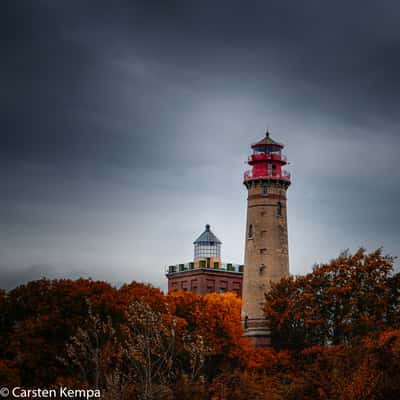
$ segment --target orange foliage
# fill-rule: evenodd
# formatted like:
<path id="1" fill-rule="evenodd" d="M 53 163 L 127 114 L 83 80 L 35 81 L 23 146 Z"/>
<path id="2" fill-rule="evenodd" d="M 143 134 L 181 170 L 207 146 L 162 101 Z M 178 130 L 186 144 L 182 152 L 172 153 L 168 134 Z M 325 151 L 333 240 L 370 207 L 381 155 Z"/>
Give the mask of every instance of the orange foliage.
<path id="1" fill-rule="evenodd" d="M 212 293 L 202 296 L 186 292 L 174 292 L 169 295 L 175 306 L 175 314 L 186 321 L 188 330 L 201 335 L 208 346 L 211 350 L 210 354 L 217 356 L 223 356 L 229 359 L 241 358 L 246 350 L 250 350 L 250 345 L 247 339 L 243 338 L 243 332 L 241 322 L 241 299 L 232 293 L 224 293 L 222 294 Z"/>
<path id="2" fill-rule="evenodd" d="M 86 381 L 71 374 L 72 368 L 59 360 L 70 360 L 88 371 L 97 371 L 103 382 L 118 376 L 125 392 L 140 396 L 136 391 L 143 387 L 151 388 L 146 396 L 150 399 L 152 393 L 162 393 L 170 399 L 218 400 L 243 399 L 266 400 L 304 400 L 313 399 L 336 400 L 397 399 L 400 388 L 400 275 L 393 273 L 393 259 L 378 250 L 368 254 L 361 249 L 353 255 L 345 253 L 327 264 L 316 266 L 311 274 L 301 277 L 289 277 L 275 284 L 266 297 L 265 313 L 270 323 L 274 348 L 253 348 L 243 334 L 241 322 L 241 300 L 233 293 L 198 295 L 186 292 L 177 292 L 166 295 L 156 288 L 135 282 L 117 289 L 104 282 L 59 280 L 41 280 L 23 285 L 8 293 L 0 292 L 0 381 L 5 384 L 43 387 L 61 383 L 76 386 Z M 98 361 L 87 353 L 79 351 L 79 344 L 89 340 L 99 356 Z M 141 357 L 151 354 L 148 363 L 140 364 Z M 118 387 L 112 386 L 115 399 L 120 395 Z M 138 370 L 144 370 L 141 381 Z"/>
<path id="3" fill-rule="evenodd" d="M 162 293 L 160 289 L 141 283 L 133 282 L 129 284 L 123 286 L 118 290 L 116 302 L 118 303 L 113 305 L 116 306 L 124 311 L 128 311 L 129 305 L 136 301 L 140 301 L 145 303 L 151 306 L 154 311 L 166 312 L 169 306 L 167 302 L 167 297 Z"/>
<path id="4" fill-rule="evenodd" d="M 308 346 L 337 344 L 346 342 L 381 328 L 394 316 L 393 303 L 398 303 L 399 294 L 390 287 L 393 258 L 388 256 L 383 256 L 380 249 L 368 254 L 361 248 L 353 256 L 345 253 L 328 264 L 316 266 L 313 272 L 301 277 L 284 279 L 274 285 L 272 289 L 266 296 L 265 312 L 272 329 L 272 336 L 274 343 L 277 347 L 295 349 L 299 350 Z"/>

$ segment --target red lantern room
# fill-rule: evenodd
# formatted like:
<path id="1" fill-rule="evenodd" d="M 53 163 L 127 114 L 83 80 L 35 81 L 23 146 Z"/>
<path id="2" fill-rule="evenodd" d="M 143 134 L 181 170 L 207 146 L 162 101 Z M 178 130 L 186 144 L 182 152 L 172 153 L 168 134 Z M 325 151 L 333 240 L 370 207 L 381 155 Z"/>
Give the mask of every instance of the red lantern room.
<path id="1" fill-rule="evenodd" d="M 248 164 L 252 166 L 252 170 L 244 172 L 244 182 L 251 180 L 258 179 L 268 179 L 282 181 L 290 185 L 290 173 L 284 170 L 283 166 L 287 164 L 287 160 L 286 156 L 282 154 L 283 144 L 277 142 L 270 138 L 268 130 L 264 138 L 251 146 L 253 150 L 253 154 L 248 157 Z"/>

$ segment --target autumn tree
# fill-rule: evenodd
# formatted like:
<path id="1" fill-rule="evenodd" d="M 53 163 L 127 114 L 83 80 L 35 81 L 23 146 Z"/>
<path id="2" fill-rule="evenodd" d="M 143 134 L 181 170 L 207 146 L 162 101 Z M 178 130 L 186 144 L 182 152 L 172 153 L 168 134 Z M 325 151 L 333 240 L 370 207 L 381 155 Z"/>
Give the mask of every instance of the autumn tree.
<path id="1" fill-rule="evenodd" d="M 88 302 L 92 303 L 93 310 L 103 316 L 108 315 L 117 318 L 113 308 L 113 301 L 116 290 L 107 283 L 81 279 L 76 281 L 66 280 L 49 280 L 43 279 L 22 285 L 9 292 L 6 297 L 5 321 L 6 331 L 2 339 L 6 344 L 2 356 L 13 362 L 14 367 L 18 369 L 21 382 L 25 385 L 45 386 L 53 384 L 58 376 L 62 375 L 65 367 L 58 361 L 58 357 L 63 355 L 67 341 L 86 320 L 88 316 Z"/>
<path id="2" fill-rule="evenodd" d="M 117 324 L 118 330 L 114 327 L 110 318 L 105 321 L 89 310 L 89 316 L 84 327 L 79 327 L 76 334 L 72 336 L 66 347 L 66 357 L 61 359 L 68 368 L 76 377 L 75 384 L 78 382 L 88 387 L 101 388 L 104 399 L 123 398 L 135 398 L 143 400 L 164 399 L 172 399 L 174 390 L 182 384 L 191 385 L 196 384 L 205 361 L 205 349 L 202 337 L 186 330 L 187 324 L 173 315 L 166 303 L 165 312 L 154 310 L 152 306 L 144 301 L 136 300 L 127 307 L 124 324 Z"/>
<path id="3" fill-rule="evenodd" d="M 400 350 L 400 274 L 393 274 L 393 258 L 382 254 L 381 250 L 369 253 L 361 249 L 354 254 L 345 253 L 328 263 L 315 266 L 311 273 L 301 277 L 289 277 L 275 284 L 266 296 L 265 312 L 270 324 L 274 348 L 253 348 L 243 334 L 241 322 L 241 299 L 231 293 L 200 295 L 184 292 L 176 292 L 166 295 L 155 287 L 134 282 L 117 289 L 104 282 L 85 280 L 41 280 L 22 285 L 8 293 L 0 291 L 0 381 L 11 386 L 43 387 L 61 384 L 76 388 L 91 387 L 101 388 L 103 399 L 221 400 L 225 399 L 292 400 L 324 399 L 339 400 L 395 399 L 399 390 Z"/>
<path id="4" fill-rule="evenodd" d="M 122 354 L 128 370 L 139 387 L 139 398 L 145 400 L 150 400 L 160 398 L 170 398 L 171 396 L 169 385 L 172 383 L 176 376 L 176 367 L 174 362 L 175 350 L 175 320 L 168 314 L 163 314 L 152 309 L 147 303 L 136 301 L 130 305 L 127 316 L 127 323 L 124 338 L 122 344 Z"/>
<path id="5" fill-rule="evenodd" d="M 5 385 L 16 386 L 20 384 L 19 371 L 15 361 L 16 360 L 12 360 L 8 351 L 9 333 L 12 327 L 10 323 L 7 307 L 7 296 L 5 291 L 0 289 L 0 382 Z"/>
<path id="6" fill-rule="evenodd" d="M 135 387 L 122 372 L 121 363 L 122 348 L 118 340 L 119 336 L 110 318 L 102 320 L 98 314 L 93 313 L 89 303 L 88 316 L 84 326 L 80 326 L 66 345 L 65 355 L 57 357 L 65 366 L 69 373 L 69 376 L 63 376 L 58 378 L 58 383 L 63 384 L 67 383 L 76 387 L 82 387 L 101 389 L 103 399 L 112 399 L 117 397 L 122 399 L 131 397 Z"/>
<path id="7" fill-rule="evenodd" d="M 368 254 L 361 248 L 353 255 L 346 252 L 327 264 L 318 265 L 314 267 L 313 272 L 304 276 L 286 278 L 275 284 L 266 296 L 265 312 L 271 328 L 273 344 L 279 348 L 300 349 L 311 346 L 337 344 L 344 343 L 386 326 L 389 321 L 394 320 L 399 306 L 399 279 L 392 276 L 394 258 L 383 254 L 381 248 Z"/>
<path id="8" fill-rule="evenodd" d="M 241 323 L 241 299 L 237 297 L 234 293 L 212 293 L 201 296 L 192 293 L 180 292 L 170 294 L 171 301 L 173 301 L 176 309 L 175 315 L 185 320 L 187 324 L 187 329 L 189 333 L 195 333 L 201 336 L 204 341 L 204 345 L 207 350 L 207 356 L 205 361 L 208 378 L 212 378 L 220 369 L 228 366 L 232 368 L 243 364 L 246 353 L 251 347 L 249 341 L 243 335 L 243 329 Z"/>
<path id="9" fill-rule="evenodd" d="M 124 312 L 124 317 L 126 317 L 126 313 L 132 303 L 137 302 L 146 303 L 152 310 L 163 313 L 172 312 L 171 305 L 168 301 L 167 297 L 161 290 L 150 285 L 133 281 L 129 284 L 123 285 L 116 293 L 115 305 Z"/>

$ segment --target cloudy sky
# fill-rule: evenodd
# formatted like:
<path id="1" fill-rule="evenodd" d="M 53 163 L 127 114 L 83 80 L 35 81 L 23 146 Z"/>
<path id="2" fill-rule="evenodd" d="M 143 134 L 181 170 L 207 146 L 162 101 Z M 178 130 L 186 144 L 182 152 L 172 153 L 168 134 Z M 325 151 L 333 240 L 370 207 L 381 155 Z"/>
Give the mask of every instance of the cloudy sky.
<path id="1" fill-rule="evenodd" d="M 208 223 L 223 242 L 223 260 L 243 263 L 246 190 L 241 181 L 251 143 L 261 138 L 268 126 L 274 139 L 285 143 L 293 180 L 288 195 L 289 236 L 291 273 L 300 274 L 309 271 L 315 262 L 327 261 L 346 248 L 353 250 L 362 245 L 371 250 L 381 246 L 392 255 L 400 256 L 400 174 L 398 166 L 400 142 L 400 6 L 398 0 L 308 1 L 116 1 L 5 0 L 0 5 L 1 62 L 0 67 L 0 286 L 7 288 L 32 278 L 88 276 L 117 283 L 139 280 L 165 288 L 164 265 L 191 260 L 193 241 Z"/>

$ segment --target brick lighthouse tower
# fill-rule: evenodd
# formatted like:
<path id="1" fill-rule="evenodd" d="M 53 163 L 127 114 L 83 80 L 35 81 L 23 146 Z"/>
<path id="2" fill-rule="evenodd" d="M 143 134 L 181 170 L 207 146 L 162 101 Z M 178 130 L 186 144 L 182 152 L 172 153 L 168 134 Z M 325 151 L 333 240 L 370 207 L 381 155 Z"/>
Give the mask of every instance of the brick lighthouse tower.
<path id="1" fill-rule="evenodd" d="M 271 281 L 277 281 L 289 275 L 288 243 L 286 201 L 286 192 L 290 184 L 290 174 L 282 168 L 287 164 L 286 157 L 282 153 L 283 145 L 273 140 L 267 131 L 263 139 L 252 145 L 253 152 L 248 159 L 248 163 L 253 169 L 244 173 L 244 184 L 248 191 L 247 219 L 245 249 L 245 264 L 243 282 L 243 301 L 242 316 L 244 323 L 245 335 L 251 338 L 254 346 L 266 346 L 270 344 L 269 330 L 263 313 L 264 293 L 269 290 Z"/>

